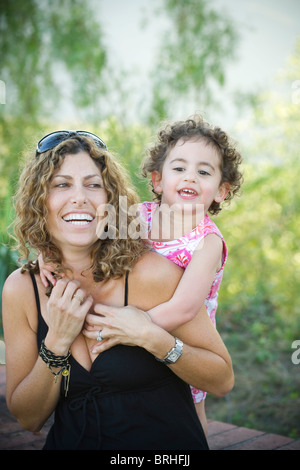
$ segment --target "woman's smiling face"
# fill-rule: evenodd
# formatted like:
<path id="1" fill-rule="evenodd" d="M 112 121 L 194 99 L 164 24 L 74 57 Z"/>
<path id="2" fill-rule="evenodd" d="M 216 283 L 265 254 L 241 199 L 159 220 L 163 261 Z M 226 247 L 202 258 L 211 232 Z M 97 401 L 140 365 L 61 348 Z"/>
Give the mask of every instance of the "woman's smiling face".
<path id="1" fill-rule="evenodd" d="M 48 212 L 47 221 L 47 228 L 50 234 L 52 242 L 62 250 L 67 247 L 86 247 L 90 248 L 98 239 L 96 234 L 97 222 L 97 210 L 100 205 L 107 203 L 107 195 L 103 185 L 103 181 L 100 170 L 88 153 L 83 150 L 78 153 L 65 155 L 64 160 L 61 166 L 54 174 L 51 180 L 47 200 L 47 208 Z"/>

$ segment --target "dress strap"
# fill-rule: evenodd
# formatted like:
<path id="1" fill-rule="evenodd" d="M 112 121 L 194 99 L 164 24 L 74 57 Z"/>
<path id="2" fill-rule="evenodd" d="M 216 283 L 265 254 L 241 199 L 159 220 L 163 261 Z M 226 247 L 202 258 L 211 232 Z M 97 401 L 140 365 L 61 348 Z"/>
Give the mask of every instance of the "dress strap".
<path id="1" fill-rule="evenodd" d="M 43 339 L 45 339 L 46 335 L 47 335 L 48 327 L 43 317 L 42 318 L 40 303 L 39 295 L 36 280 L 34 274 L 31 272 L 29 272 L 30 276 L 32 280 L 34 291 L 37 310 L 38 316 L 37 340 L 38 349 L 39 348 Z"/>
<path id="2" fill-rule="evenodd" d="M 130 272 L 126 271 L 125 276 L 125 285 L 124 302 L 124 306 L 127 306 L 128 304 L 128 279 L 129 273 Z"/>
<path id="3" fill-rule="evenodd" d="M 41 317 L 41 313 L 40 302 L 39 297 L 38 290 L 35 277 L 33 273 L 30 270 L 29 273 L 31 277 L 34 289 L 35 298 L 36 302 L 37 309 L 39 317 Z"/>

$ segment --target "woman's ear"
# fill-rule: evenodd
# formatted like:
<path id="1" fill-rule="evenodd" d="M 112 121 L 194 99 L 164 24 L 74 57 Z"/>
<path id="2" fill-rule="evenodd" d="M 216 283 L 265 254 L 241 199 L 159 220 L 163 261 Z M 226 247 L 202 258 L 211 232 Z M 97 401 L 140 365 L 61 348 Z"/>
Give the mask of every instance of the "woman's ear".
<path id="1" fill-rule="evenodd" d="M 161 180 L 161 176 L 160 172 L 156 171 L 153 171 L 151 175 L 151 178 L 153 186 L 154 191 L 158 194 L 162 193 Z"/>
<path id="2" fill-rule="evenodd" d="M 225 182 L 220 185 L 216 196 L 214 199 L 215 202 L 220 203 L 225 199 L 230 189 L 230 183 L 226 182 Z"/>

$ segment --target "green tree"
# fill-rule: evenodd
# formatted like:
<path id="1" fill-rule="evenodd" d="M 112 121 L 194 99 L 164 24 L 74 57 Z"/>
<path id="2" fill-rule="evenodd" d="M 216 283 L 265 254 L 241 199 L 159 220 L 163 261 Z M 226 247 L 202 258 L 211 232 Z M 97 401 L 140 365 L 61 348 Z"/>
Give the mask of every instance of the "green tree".
<path id="1" fill-rule="evenodd" d="M 291 362 L 292 342 L 300 338 L 300 212 L 299 163 L 300 129 L 300 103 L 296 98 L 294 85 L 300 76 L 300 41 L 277 80 L 277 86 L 273 90 L 260 93 L 256 100 L 257 104 L 247 122 L 241 123 L 239 129 L 240 141 L 243 142 L 246 136 L 250 136 L 241 148 L 245 158 L 244 173 L 245 181 L 242 197 L 234 202 L 216 220 L 224 235 L 229 247 L 229 257 L 220 294 L 217 324 L 232 356 L 236 378 L 236 386 L 231 394 L 231 418 L 237 424 L 298 437 L 300 436 L 300 382 L 299 367 Z M 227 419 L 227 411 L 220 402 L 213 404 L 210 398 L 211 408 L 209 414 L 215 412 L 216 419 Z"/>
<path id="2" fill-rule="evenodd" d="M 225 69 L 229 61 L 234 57 L 239 36 L 236 27 L 231 19 L 224 12 L 220 12 L 208 2 L 204 0 L 163 0 L 163 9 L 169 21 L 169 25 L 162 37 L 161 44 L 157 59 L 154 64 L 152 78 L 153 83 L 152 92 L 152 99 L 149 120 L 153 124 L 162 119 L 173 118 L 179 106 L 185 101 L 192 102 L 196 109 L 206 110 L 213 103 L 214 85 L 221 87 L 225 85 Z"/>
<path id="3" fill-rule="evenodd" d="M 61 103 L 65 87 L 61 79 L 62 75 L 69 80 L 68 97 L 78 108 L 95 106 L 95 96 L 101 97 L 105 91 L 105 75 L 107 63 L 107 57 L 100 24 L 96 20 L 88 4 L 79 0 L 26 0 L 0 0 L 0 47 L 1 67 L 0 78 L 6 85 L 6 103 L 0 107 L 0 144 L 2 151 L 2 169 L 5 164 L 5 174 L 9 175 L 15 164 L 16 158 L 24 148 L 24 143 L 29 141 L 33 134 L 38 135 L 42 127 L 48 125 L 53 113 Z"/>
<path id="4" fill-rule="evenodd" d="M 35 142 L 52 127 L 54 113 L 60 106 L 64 97 L 65 87 L 61 77 L 69 81 L 68 97 L 78 110 L 84 108 L 90 109 L 94 117 L 100 113 L 101 107 L 97 105 L 106 92 L 107 56 L 101 26 L 87 3 L 79 0 L 8 0 L 0 0 L 0 56 L 1 60 L 0 79 L 5 85 L 6 94 L 0 105 L 0 146 L 1 150 L 0 169 L 0 289 L 9 272 L 15 268 L 16 256 L 9 251 L 8 227 L 13 217 L 11 209 L 11 198 L 18 171 L 18 161 L 26 149 L 30 150 L 30 142 Z"/>
<path id="5" fill-rule="evenodd" d="M 295 100 L 293 85 L 300 75 L 300 63 L 299 59 L 300 45 L 299 41 L 293 54 L 288 58 L 286 67 L 277 78 L 277 91 L 270 91 L 259 94 L 250 119 L 240 125 L 239 133 L 242 140 L 246 133 L 251 136 L 251 142 L 247 141 L 244 147 L 247 163 L 245 167 L 245 183 L 242 197 L 232 208 L 228 215 L 228 223 L 233 220 L 235 230 L 230 229 L 229 238 L 233 240 L 234 254 L 243 252 L 245 261 L 250 258 L 253 269 L 248 269 L 249 264 L 248 260 L 235 266 L 237 275 L 233 271 L 227 288 L 235 293 L 244 293 L 246 279 L 250 295 L 268 295 L 287 320 L 299 316 L 300 252 L 300 218 L 299 214 L 300 194 L 298 179 L 300 166 L 299 162 L 300 128 L 300 103 Z M 223 222 L 227 223 L 226 214 Z M 245 270 L 240 275 L 244 265 Z M 256 276 L 259 270 L 261 276 Z"/>

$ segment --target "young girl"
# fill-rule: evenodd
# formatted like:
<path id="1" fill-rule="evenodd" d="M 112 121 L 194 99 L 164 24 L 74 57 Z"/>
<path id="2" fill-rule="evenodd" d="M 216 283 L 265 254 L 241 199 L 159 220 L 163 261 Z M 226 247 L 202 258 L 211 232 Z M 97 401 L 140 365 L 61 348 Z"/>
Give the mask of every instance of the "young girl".
<path id="1" fill-rule="evenodd" d="M 148 311 L 154 322 L 169 330 L 193 318 L 204 301 L 212 323 L 216 325 L 215 316 L 217 308 L 217 298 L 227 256 L 226 244 L 221 233 L 214 222 L 208 217 L 208 213 L 217 214 L 221 209 L 220 205 L 225 200 L 229 201 L 240 189 L 242 178 L 239 168 L 241 157 L 239 153 L 230 142 L 226 133 L 219 128 L 209 125 L 201 116 L 197 115 L 190 119 L 168 124 L 159 131 L 157 141 L 149 150 L 142 168 L 144 176 L 151 175 L 151 182 L 157 202 L 144 202 L 141 208 L 148 224 L 149 238 L 153 249 L 170 259 L 186 270 L 171 300 Z M 206 422 L 204 403 L 206 393 L 191 387 L 193 397 L 199 417 L 205 430 Z M 186 221 L 190 223 L 193 216 L 195 221 L 188 233 L 184 230 Z M 197 221 L 197 210 L 202 207 L 202 219 Z M 177 224 L 172 223 L 177 215 Z M 182 224 L 178 223 L 182 214 Z M 176 237 L 171 236 L 176 231 Z"/>
<path id="2" fill-rule="evenodd" d="M 239 168 L 241 157 L 239 153 L 230 142 L 226 133 L 219 128 L 211 126 L 201 117 L 197 115 L 190 119 L 169 124 L 159 131 L 157 141 L 149 150 L 142 168 L 145 177 L 151 174 L 152 188 L 158 202 L 145 202 L 141 204 L 141 212 L 147 223 L 149 237 L 148 241 L 154 250 L 170 259 L 185 270 L 184 274 L 172 298 L 167 302 L 157 306 L 148 312 L 155 323 L 170 331 L 190 320 L 195 316 L 204 302 L 212 322 L 216 325 L 215 319 L 218 293 L 227 256 L 226 244 L 220 231 L 210 219 L 207 213 L 216 214 L 221 210 L 220 204 L 225 200 L 229 201 L 240 189 L 242 178 Z M 206 393 L 191 387 L 194 402 L 204 430 L 206 426 L 204 403 Z M 40 258 L 41 277 L 47 285 L 47 279 L 53 282 L 53 278 Z M 187 233 L 186 229 L 188 223 L 191 227 Z"/>

